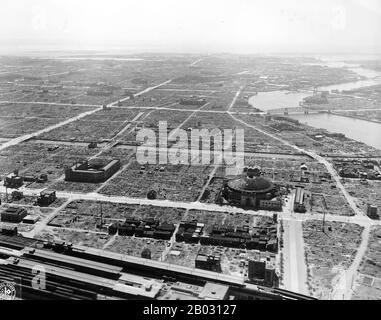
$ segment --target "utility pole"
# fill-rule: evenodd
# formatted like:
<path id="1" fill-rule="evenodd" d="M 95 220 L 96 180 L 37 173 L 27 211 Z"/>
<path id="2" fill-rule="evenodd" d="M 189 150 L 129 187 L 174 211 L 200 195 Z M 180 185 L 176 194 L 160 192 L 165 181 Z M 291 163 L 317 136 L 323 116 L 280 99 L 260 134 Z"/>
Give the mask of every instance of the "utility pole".
<path id="1" fill-rule="evenodd" d="M 322 229 L 323 227 L 323 233 L 325 233 L 325 218 L 326 210 L 324 210 L 323 217 L 323 224 Z"/>
<path id="2" fill-rule="evenodd" d="M 100 202 L 100 229 L 102 229 L 103 223 L 103 213 L 102 202 Z"/>

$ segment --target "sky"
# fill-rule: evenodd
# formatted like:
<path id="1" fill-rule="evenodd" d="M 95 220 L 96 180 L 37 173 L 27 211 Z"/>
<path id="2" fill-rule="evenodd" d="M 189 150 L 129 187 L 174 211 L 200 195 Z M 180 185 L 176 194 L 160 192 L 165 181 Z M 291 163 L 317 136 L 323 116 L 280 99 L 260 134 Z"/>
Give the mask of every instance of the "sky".
<path id="1" fill-rule="evenodd" d="M 376 0 L 1 0 L 0 13 L 0 51 L 51 50 L 125 50 L 134 52 L 138 51 L 207 53 L 222 52 L 256 53 L 273 52 L 336 53 L 348 52 L 371 53 L 381 53 L 381 0 Z"/>

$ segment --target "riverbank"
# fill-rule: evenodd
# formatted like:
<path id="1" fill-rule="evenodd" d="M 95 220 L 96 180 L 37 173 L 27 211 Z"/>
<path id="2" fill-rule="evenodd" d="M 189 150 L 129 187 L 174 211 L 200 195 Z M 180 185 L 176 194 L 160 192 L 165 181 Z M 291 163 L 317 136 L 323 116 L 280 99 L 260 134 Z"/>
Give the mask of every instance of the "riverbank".
<path id="1" fill-rule="evenodd" d="M 289 115 L 290 118 L 297 120 L 301 123 L 306 124 L 312 127 L 328 130 L 329 132 L 336 133 L 341 133 L 349 138 L 366 144 L 379 150 L 381 150 L 381 124 L 353 118 L 349 117 L 345 117 L 331 113 L 325 112 L 324 113 L 310 114 Z"/>
<path id="2" fill-rule="evenodd" d="M 367 145 L 381 150 L 381 121 L 365 119 L 361 117 L 342 114 L 337 112 L 330 112 L 324 111 L 320 113 L 296 114 L 289 113 L 289 117 L 297 120 L 312 127 L 323 129 L 336 133 L 341 133 L 350 139 L 365 143 Z M 302 92 L 278 91 L 264 93 L 260 92 L 249 99 L 249 104 L 253 107 L 269 112 L 277 110 L 294 109 L 300 108 L 300 103 L 307 97 L 311 95 L 313 91 L 309 91 Z M 349 68 L 360 76 L 361 80 L 354 82 L 346 82 L 317 88 L 321 91 L 348 91 L 359 88 L 377 85 L 381 85 L 381 72 L 362 68 L 358 65 L 352 65 L 345 62 L 345 68 Z M 336 61 L 335 64 L 343 62 Z M 327 63 L 323 61 L 322 64 Z"/>
<path id="3" fill-rule="evenodd" d="M 354 116 L 346 114 L 342 114 L 339 112 L 333 112 L 331 111 L 330 113 L 335 115 L 345 117 L 361 120 L 375 123 L 380 124 L 381 124 L 381 121 L 369 119 L 358 116 Z M 358 110 L 361 111 L 366 111 L 366 109 L 364 110 Z M 326 113 L 328 113 L 327 111 Z M 380 110 L 381 112 L 381 109 Z"/>

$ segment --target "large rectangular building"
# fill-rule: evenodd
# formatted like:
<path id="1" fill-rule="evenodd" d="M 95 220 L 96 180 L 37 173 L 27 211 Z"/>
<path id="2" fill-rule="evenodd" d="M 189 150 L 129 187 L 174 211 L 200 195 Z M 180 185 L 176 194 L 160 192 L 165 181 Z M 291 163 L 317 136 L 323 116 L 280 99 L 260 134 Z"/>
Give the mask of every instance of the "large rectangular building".
<path id="1" fill-rule="evenodd" d="M 102 161 L 98 159 L 94 159 L 89 161 L 84 161 L 73 166 L 73 167 L 65 169 L 65 181 L 82 182 L 86 182 L 93 183 L 104 182 L 120 169 L 121 165 L 119 159 L 114 159 L 108 162 Z"/>
<path id="2" fill-rule="evenodd" d="M 22 186 L 24 182 L 24 178 L 18 175 L 18 172 L 14 172 L 16 173 L 12 173 L 5 177 L 4 182 L 4 186 L 8 188 L 18 189 L 19 188 Z"/>
<path id="3" fill-rule="evenodd" d="M 249 279 L 265 279 L 266 261 L 262 259 L 258 261 L 256 260 L 249 260 L 248 269 L 248 275 Z"/>
<path id="4" fill-rule="evenodd" d="M 300 187 L 297 187 L 296 190 L 294 202 L 294 211 L 300 213 L 304 213 L 306 212 L 305 201 L 305 196 L 304 189 Z"/>
<path id="5" fill-rule="evenodd" d="M 199 269 L 207 270 L 217 272 L 221 272 L 221 261 L 220 256 L 206 255 L 202 254 L 198 254 L 195 261 L 195 267 Z"/>
<path id="6" fill-rule="evenodd" d="M 10 207 L 6 209 L 1 213 L 1 220 L 2 222 L 19 223 L 27 216 L 27 211 L 25 208 L 17 207 Z"/>

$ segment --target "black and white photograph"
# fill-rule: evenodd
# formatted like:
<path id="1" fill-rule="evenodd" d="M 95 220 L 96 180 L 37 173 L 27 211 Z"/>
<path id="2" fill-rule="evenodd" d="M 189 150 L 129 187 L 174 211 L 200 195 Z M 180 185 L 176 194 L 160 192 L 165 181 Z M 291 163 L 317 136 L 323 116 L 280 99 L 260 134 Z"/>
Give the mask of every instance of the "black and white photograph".
<path id="1" fill-rule="evenodd" d="M 238 318 L 248 306 L 273 301 L 381 300 L 381 0 L 0 0 L 0 301 L 0 309 L 17 301 L 95 300 L 98 307 L 114 301 L 131 311 L 128 319 Z"/>

